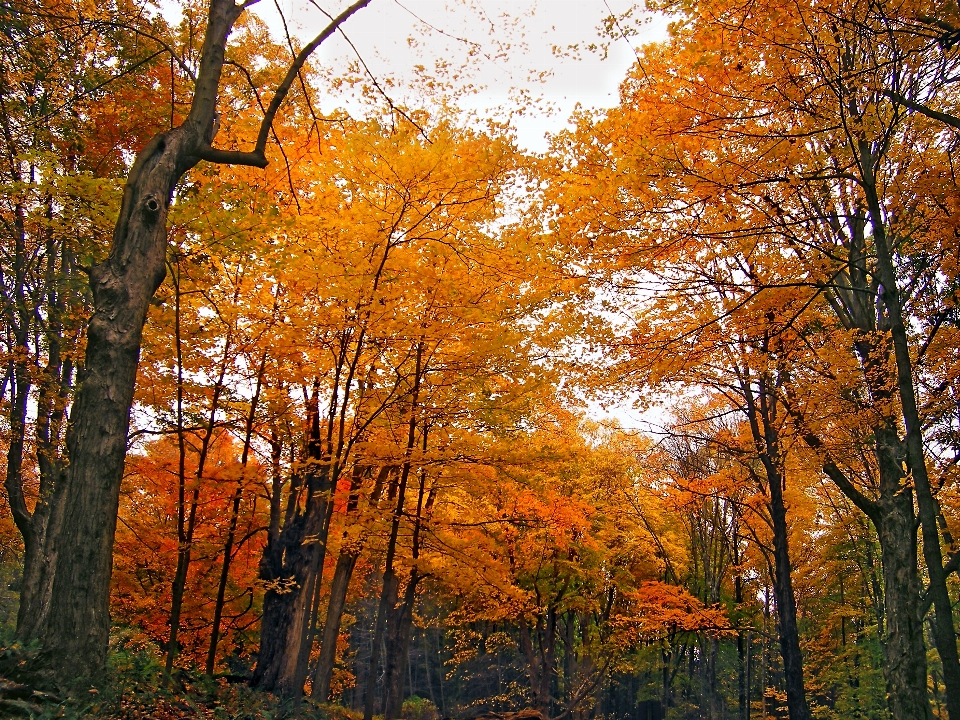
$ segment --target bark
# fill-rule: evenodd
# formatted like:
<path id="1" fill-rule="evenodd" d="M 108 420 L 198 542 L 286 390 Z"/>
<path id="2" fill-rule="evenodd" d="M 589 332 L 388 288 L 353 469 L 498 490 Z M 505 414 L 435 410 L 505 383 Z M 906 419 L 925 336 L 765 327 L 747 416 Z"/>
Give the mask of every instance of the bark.
<path id="1" fill-rule="evenodd" d="M 811 716 L 805 693 L 802 659 L 797 622 L 796 602 L 792 582 L 792 575 L 788 544 L 788 529 L 782 491 L 782 478 L 774 477 L 770 485 L 771 497 L 770 506 L 773 528 L 774 559 L 775 577 L 774 590 L 777 607 L 778 630 L 789 716 L 793 720 L 809 720 Z"/>
<path id="2" fill-rule="evenodd" d="M 888 704 L 892 717 L 902 720 L 930 720 L 932 714 L 928 698 L 926 653 L 924 644 L 922 618 L 920 611 L 920 582 L 917 566 L 916 520 L 914 514 L 912 491 L 900 483 L 901 471 L 891 453 L 884 453 L 885 461 L 881 468 L 881 481 L 890 486 L 895 481 L 900 491 L 884 493 L 877 503 L 879 512 L 874 520 L 880 543 L 885 595 L 886 635 L 884 644 L 885 676 L 888 692 Z M 896 431 L 892 429 L 885 437 L 878 438 L 878 444 L 896 439 Z"/>
<path id="3" fill-rule="evenodd" d="M 215 103 L 226 37 L 242 8 L 220 1 L 211 5 L 194 107 L 185 125 L 155 137 L 139 155 L 129 175 L 109 257 L 91 269 L 89 280 L 95 309 L 87 328 L 87 349 L 66 442 L 69 461 L 59 480 L 63 494 L 53 511 L 49 573 L 52 577 L 49 602 L 34 611 L 29 635 L 39 639 L 52 666 L 70 677 L 82 677 L 101 667 L 105 660 L 110 622 L 108 603 L 112 553 L 128 428 L 143 325 L 151 298 L 165 275 L 166 218 L 175 184 L 198 160 L 196 150 L 212 141 Z"/>
<path id="4" fill-rule="evenodd" d="M 873 423 L 874 455 L 880 490 L 876 499 L 869 498 L 848 478 L 818 436 L 806 429 L 800 431 L 807 445 L 820 454 L 824 472 L 852 502 L 870 518 L 876 529 L 880 546 L 884 591 L 882 611 L 884 664 L 888 710 L 898 720 L 926 720 L 931 717 L 926 676 L 927 661 L 922 632 L 922 608 L 917 560 L 916 520 L 912 497 L 916 486 L 921 528 L 930 526 L 924 521 L 926 502 L 922 470 L 920 482 L 905 481 L 904 459 L 914 462 L 899 435 L 897 421 L 886 413 L 896 400 L 903 381 L 904 364 L 897 358 L 897 378 L 890 377 L 891 341 L 886 331 L 901 323 L 899 300 L 889 293 L 897 287 L 881 266 L 881 278 L 868 265 L 867 223 L 872 228 L 879 266 L 884 264 L 885 226 L 876 195 L 872 152 L 864 142 L 858 147 L 861 176 L 870 218 L 858 209 L 844 216 L 846 227 L 841 227 L 841 216 L 835 212 L 829 226 L 846 252 L 845 264 L 822 290 L 844 329 L 854 332 L 853 348 L 859 361 L 862 379 L 870 398 L 865 404 L 880 417 Z M 939 540 L 928 542 L 929 531 L 924 531 L 924 552 L 939 553 Z M 805 427 L 794 399 L 790 399 L 791 411 L 801 428 Z M 902 353 L 893 342 L 894 356 Z M 910 431 L 919 438 L 919 426 Z M 949 645 L 943 652 L 950 657 Z"/>
<path id="5" fill-rule="evenodd" d="M 902 468 L 898 460 L 900 442 L 895 425 L 874 427 L 875 439 L 874 453 L 878 463 L 880 491 L 877 500 L 870 500 L 850 481 L 825 450 L 822 441 L 813 433 L 805 431 L 802 438 L 810 447 L 821 454 L 824 471 L 837 485 L 872 521 L 876 529 L 881 551 L 881 562 L 884 584 L 884 608 L 885 632 L 883 640 L 884 672 L 887 688 L 887 703 L 892 717 L 902 720 L 928 720 L 932 717 L 927 688 L 927 663 L 922 624 L 922 607 L 917 559 L 916 520 L 911 487 L 903 482 Z M 800 426 L 804 421 L 793 412 Z"/>
<path id="6" fill-rule="evenodd" d="M 284 697 L 298 696 L 302 689 L 297 682 L 301 643 L 305 637 L 316 575 L 316 565 L 322 527 L 326 515 L 329 498 L 329 468 L 322 463 L 321 456 L 318 396 L 319 389 L 316 384 L 308 408 L 308 434 L 307 461 L 301 477 L 292 480 L 285 520 L 281 531 L 269 537 L 260 566 L 260 578 L 266 583 L 261 630 L 261 644 L 251 684 Z"/>
<path id="7" fill-rule="evenodd" d="M 417 566 L 420 555 L 425 498 L 426 473 L 421 469 L 419 480 L 419 488 L 412 542 L 412 568 L 404 594 L 403 601 L 390 613 L 386 664 L 384 676 L 385 693 L 384 720 L 396 720 L 400 715 L 402 707 L 404 681 L 409 661 L 409 653 L 413 622 L 413 609 L 417 594 L 417 588 L 422 578 Z M 425 424 L 422 435 L 422 451 L 426 452 L 428 444 L 428 429 Z M 427 506 L 432 507 L 435 490 L 435 485 L 431 490 Z"/>
<path id="8" fill-rule="evenodd" d="M 321 702 L 329 701 L 330 688 L 336 656 L 336 647 L 349 585 L 360 552 L 352 550 L 345 550 L 339 556 L 332 581 L 329 601 L 321 641 L 321 649 L 311 689 L 311 697 Z"/>
<path id="9" fill-rule="evenodd" d="M 755 391 L 748 367 L 740 371 L 740 386 L 752 435 L 764 472 L 769 499 L 768 504 L 773 532 L 774 588 L 778 621 L 778 636 L 782 660 L 788 711 L 791 720 L 811 720 L 811 715 L 806 696 L 803 673 L 803 663 L 797 623 L 797 606 L 792 581 L 792 568 L 789 549 L 789 531 L 783 492 L 785 485 L 785 459 L 782 454 L 778 412 L 779 403 L 777 381 L 769 371 L 760 372 Z M 768 353 L 770 339 L 768 334 L 763 340 L 763 352 Z"/>
<path id="10" fill-rule="evenodd" d="M 536 627 L 536 644 L 526 621 L 520 619 L 520 645 L 527 662 L 532 698 L 531 704 L 534 708 L 548 717 L 551 707 L 551 683 L 555 670 L 555 646 L 556 612 L 548 610 L 546 619 L 538 617 Z"/>
<path id="11" fill-rule="evenodd" d="M 384 674 L 384 720 L 395 720 L 400 717 L 403 698 L 403 692 L 409 659 L 409 652 L 413 626 L 412 617 L 417 588 L 421 579 L 415 568 L 407 582 L 403 598 L 390 613 L 387 635 L 387 649 Z"/>

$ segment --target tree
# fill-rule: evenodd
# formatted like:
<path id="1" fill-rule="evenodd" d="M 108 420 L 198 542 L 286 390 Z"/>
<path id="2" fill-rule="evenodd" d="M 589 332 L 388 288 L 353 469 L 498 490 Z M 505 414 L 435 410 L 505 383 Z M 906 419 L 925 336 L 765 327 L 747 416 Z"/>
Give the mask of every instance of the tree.
<path id="1" fill-rule="evenodd" d="M 799 330 L 811 353 L 801 366 L 785 368 L 804 389 L 781 398 L 799 434 L 821 457 L 823 470 L 877 526 L 886 578 L 886 665 L 891 711 L 900 718 L 929 716 L 916 538 L 911 529 L 919 518 L 932 598 L 940 597 L 935 636 L 952 708 L 960 694 L 952 616 L 944 578 L 936 499 L 927 473 L 918 390 L 922 373 L 914 363 L 937 330 L 942 287 L 952 285 L 952 261 L 945 261 L 943 283 L 921 280 L 935 255 L 923 251 L 928 223 L 943 215 L 943 196 L 952 194 L 942 170 L 945 149 L 938 134 L 889 99 L 890 84 L 914 91 L 944 82 L 939 51 L 895 20 L 923 8 L 888 10 L 868 3 L 844 3 L 834 8 L 759 6 L 746 18 L 726 3 L 706 3 L 687 9 L 688 24 L 677 26 L 669 50 L 648 48 L 623 90 L 624 104 L 598 123 L 583 122 L 584 135 L 563 138 L 585 149 L 570 175 L 603 203 L 579 202 L 580 209 L 555 221 L 559 233 L 573 227 L 585 260 L 610 253 L 615 264 L 630 256 L 637 271 L 627 282 L 653 284 L 641 272 L 654 267 L 654 280 L 674 281 L 668 258 L 688 253 L 696 266 L 686 289 L 697 291 L 699 273 L 717 258 L 733 258 L 736 271 L 728 282 L 754 288 L 712 325 L 715 333 L 744 307 L 764 308 L 779 289 L 794 287 L 804 296 L 794 311 L 774 305 L 774 321 Z M 929 292 L 921 306 L 900 292 L 906 286 Z M 683 362 L 702 356 L 700 348 L 686 347 Z M 871 476 L 878 478 L 876 495 L 861 484 Z M 854 461 L 857 452 L 873 456 L 865 466 Z M 576 191 L 559 206 L 574 208 Z M 800 18 L 797 23 L 779 23 L 782 17 Z M 935 194 L 918 191 L 930 182 Z"/>
<path id="2" fill-rule="evenodd" d="M 237 5 L 231 0 L 210 0 L 188 115 L 180 125 L 154 136 L 138 154 L 126 180 L 121 207 L 107 258 L 89 269 L 94 311 L 87 326 L 87 345 L 66 442 L 67 461 L 56 481 L 55 499 L 56 536 L 49 541 L 57 546 L 40 582 L 50 593 L 41 599 L 20 633 L 26 639 L 38 638 L 52 663 L 69 677 L 82 677 L 104 665 L 109 627 L 108 601 L 113 542 L 128 428 L 143 327 L 151 298 L 165 275 L 166 224 L 174 190 L 181 177 L 202 160 L 216 163 L 266 166 L 266 146 L 275 116 L 311 53 L 357 11 L 367 6 L 371 0 L 359 0 L 338 14 L 320 34 L 297 54 L 266 108 L 252 152 L 217 149 L 212 146 L 219 126 L 217 107 L 228 36 L 248 4 Z"/>

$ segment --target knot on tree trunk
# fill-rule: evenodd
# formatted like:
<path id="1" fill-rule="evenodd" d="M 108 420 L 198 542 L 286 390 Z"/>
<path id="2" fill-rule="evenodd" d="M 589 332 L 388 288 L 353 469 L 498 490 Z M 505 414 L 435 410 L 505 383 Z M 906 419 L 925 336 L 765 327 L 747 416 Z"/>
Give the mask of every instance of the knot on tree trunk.
<path id="1" fill-rule="evenodd" d="M 162 208 L 162 202 L 153 194 L 147 195 L 142 204 L 145 216 L 151 220 L 155 220 L 159 215 Z"/>

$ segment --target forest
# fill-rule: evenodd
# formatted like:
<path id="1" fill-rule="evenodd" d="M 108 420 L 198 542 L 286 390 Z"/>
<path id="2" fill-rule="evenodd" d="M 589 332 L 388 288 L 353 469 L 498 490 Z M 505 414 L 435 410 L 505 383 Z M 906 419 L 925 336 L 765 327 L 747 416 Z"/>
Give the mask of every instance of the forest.
<path id="1" fill-rule="evenodd" d="M 454 62 L 412 68 L 406 88 L 370 69 L 362 56 L 334 73 L 315 50 L 391 0 L 315 3 L 319 34 L 305 40 L 257 15 L 256 0 L 0 0 L 0 448 L 5 458 L 0 506 L 0 717 L 125 719 L 246 718 L 329 720 L 960 720 L 960 191 L 960 6 L 953 0 L 652 0 L 583 33 L 596 53 L 627 42 L 634 58 L 611 108 L 579 107 L 541 153 L 522 146 L 513 119 L 531 110 L 521 102 L 497 115 L 465 110 L 472 89 Z M 457 38 L 480 63 L 511 19 L 482 17 L 476 38 Z M 664 40 L 643 40 L 649 12 L 670 20 Z M 445 29 L 432 26 L 410 44 L 438 42 Z"/>

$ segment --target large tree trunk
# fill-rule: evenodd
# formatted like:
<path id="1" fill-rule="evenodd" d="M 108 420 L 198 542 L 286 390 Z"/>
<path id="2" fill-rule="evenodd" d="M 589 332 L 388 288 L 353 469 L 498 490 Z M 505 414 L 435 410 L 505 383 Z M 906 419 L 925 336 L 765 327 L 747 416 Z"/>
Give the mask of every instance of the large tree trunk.
<path id="1" fill-rule="evenodd" d="M 387 631 L 387 648 L 384 675 L 384 720 L 395 720 L 400 717 L 403 700 L 403 690 L 406 677 L 413 623 L 413 607 L 420 578 L 415 568 L 408 580 L 403 599 L 390 612 Z"/>
<path id="2" fill-rule="evenodd" d="M 318 400 L 319 387 L 315 385 L 308 409 L 308 439 L 305 468 L 303 474 L 305 501 L 300 505 L 301 488 L 297 480 L 291 483 L 288 506 L 283 529 L 269 539 L 260 566 L 260 578 L 266 583 L 259 652 L 251 684 L 284 697 L 298 696 L 302 691 L 299 672 L 301 645 L 304 641 L 317 575 L 317 559 L 329 498 L 329 468 L 322 465 Z"/>
<path id="3" fill-rule="evenodd" d="M 199 153 L 213 140 L 215 111 L 226 38 L 243 8 L 225 0 L 212 0 L 195 95 L 188 120 L 181 126 L 153 138 L 138 156 L 128 178 L 109 256 L 89 272 L 94 311 L 87 328 L 87 347 L 66 442 L 69 461 L 58 480 L 57 499 L 49 519 L 47 550 L 50 560 L 40 584 L 50 583 L 51 591 L 20 630 L 22 636 L 39 639 L 51 666 L 67 677 L 82 677 L 104 666 L 110 623 L 108 604 L 113 545 L 127 437 L 143 327 L 150 301 L 165 275 L 166 220 L 173 190 L 180 178 L 200 160 Z"/>
<path id="4" fill-rule="evenodd" d="M 301 644 L 305 635 L 305 623 L 309 622 L 310 603 L 312 599 L 310 575 L 315 572 L 315 555 L 318 551 L 318 542 L 303 543 L 307 537 L 317 537 L 320 529 L 321 514 L 314 510 L 298 518 L 299 522 L 285 527 L 281 541 L 284 550 L 277 552 L 268 548 L 264 555 L 274 561 L 261 562 L 261 579 L 266 582 L 267 590 L 264 601 L 259 651 L 251 685 L 284 697 L 294 697 L 303 692 L 297 681 Z"/>
<path id="5" fill-rule="evenodd" d="M 140 155 L 128 182 L 110 256 L 90 272 L 95 311 L 88 325 L 86 354 L 67 437 L 68 464 L 59 480 L 61 496 L 55 505 L 48 530 L 50 559 L 51 591 L 48 602 L 35 610 L 25 635 L 38 637 L 52 665 L 70 676 L 82 676 L 104 664 L 110 623 L 108 604 L 113 544 L 127 436 L 143 326 L 150 300 L 165 275 L 166 215 L 174 185 L 192 164 L 191 149 L 199 143 L 199 131 L 184 126 L 154 139 Z"/>
<path id="6" fill-rule="evenodd" d="M 819 437 L 808 431 L 803 432 L 804 441 L 822 456 L 824 471 L 850 500 L 869 517 L 875 526 L 880 547 L 884 589 L 883 602 L 884 635 L 882 639 L 888 710 L 896 720 L 928 720 L 932 717 L 927 688 L 927 660 L 923 637 L 921 591 L 917 562 L 917 529 L 912 487 L 904 481 L 903 469 L 900 463 L 901 445 L 896 423 L 890 421 L 874 426 L 874 450 L 879 478 L 879 497 L 875 500 L 868 499 L 849 479 L 832 458 Z M 861 357 L 873 357 L 872 346 L 861 349 Z M 803 419 L 794 407 L 791 412 L 802 428 Z"/>

